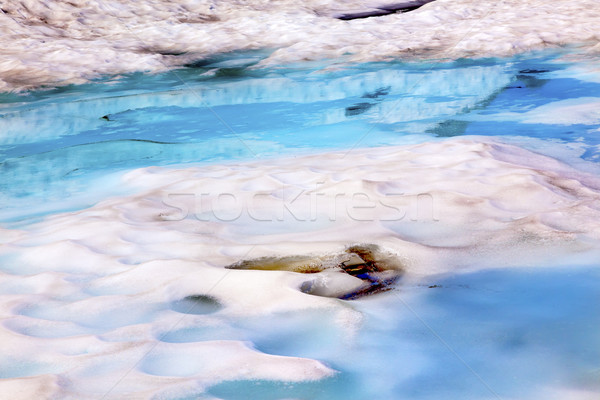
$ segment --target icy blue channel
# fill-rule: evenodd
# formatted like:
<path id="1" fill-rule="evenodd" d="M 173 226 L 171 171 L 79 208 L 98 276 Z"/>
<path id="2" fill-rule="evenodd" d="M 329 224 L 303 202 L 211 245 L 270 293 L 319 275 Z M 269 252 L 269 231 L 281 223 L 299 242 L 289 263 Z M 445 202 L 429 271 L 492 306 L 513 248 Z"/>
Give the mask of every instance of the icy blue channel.
<path id="1" fill-rule="evenodd" d="M 557 54 L 543 53 L 535 56 L 507 59 L 460 60 L 449 63 L 380 63 L 349 66 L 311 65 L 265 69 L 253 68 L 257 56 L 229 55 L 158 75 L 136 74 L 103 79 L 87 85 L 71 86 L 19 94 L 0 93 L 0 222 L 25 221 L 35 216 L 89 206 L 103 196 L 125 190 L 118 187 L 117 173 L 139 167 L 256 160 L 267 162 L 270 157 L 421 142 L 462 135 L 494 135 L 530 137 L 561 142 L 573 142 L 585 147 L 582 157 L 589 160 L 598 160 L 598 125 L 524 122 L 526 112 L 540 106 L 563 100 L 593 97 L 600 92 L 600 84 L 581 80 L 569 75 L 569 64 L 559 60 Z"/>

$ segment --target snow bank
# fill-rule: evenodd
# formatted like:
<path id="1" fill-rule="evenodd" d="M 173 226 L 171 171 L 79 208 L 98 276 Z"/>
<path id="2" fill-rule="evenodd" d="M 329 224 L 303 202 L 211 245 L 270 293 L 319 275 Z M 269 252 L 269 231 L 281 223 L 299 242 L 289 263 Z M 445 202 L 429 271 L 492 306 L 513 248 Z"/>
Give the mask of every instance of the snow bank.
<path id="1" fill-rule="evenodd" d="M 317 0 L 299 2 L 290 0 L 266 1 L 262 0 L 246 1 L 190 0 L 174 2 L 163 0 L 149 0 L 135 3 L 124 0 L 98 1 L 53 1 L 20 0 L 2 3 L 0 18 L 0 90 L 15 90 L 41 86 L 81 83 L 103 74 L 116 74 L 137 71 L 162 71 L 219 53 L 237 50 L 266 49 L 277 50 L 260 65 L 269 65 L 327 58 L 344 58 L 348 61 L 377 61 L 408 57 L 453 58 L 468 56 L 503 55 L 573 43 L 596 45 L 599 39 L 596 27 L 600 22 L 596 0 L 571 1 L 567 0 L 527 2 L 520 1 L 436 0 L 412 12 L 348 21 L 335 18 L 340 13 L 371 10 L 375 7 L 393 4 L 385 1 L 353 1 L 349 2 Z"/>

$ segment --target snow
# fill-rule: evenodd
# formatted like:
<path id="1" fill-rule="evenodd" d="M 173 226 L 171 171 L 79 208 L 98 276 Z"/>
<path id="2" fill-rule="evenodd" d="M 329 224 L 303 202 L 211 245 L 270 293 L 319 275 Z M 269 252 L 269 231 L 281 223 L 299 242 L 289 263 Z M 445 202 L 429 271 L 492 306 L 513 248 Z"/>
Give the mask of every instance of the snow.
<path id="1" fill-rule="evenodd" d="M 334 59 L 349 62 L 386 61 L 391 59 L 423 57 L 437 59 L 451 59 L 473 56 L 504 56 L 539 49 L 573 44 L 585 46 L 595 53 L 599 39 L 596 27 L 600 22 L 600 14 L 595 0 L 572 1 L 568 0 L 523 2 L 518 0 L 497 1 L 463 0 L 436 0 L 412 12 L 348 21 L 333 18 L 342 10 L 368 10 L 391 2 L 352 1 L 348 2 L 317 0 L 299 2 L 290 0 L 267 1 L 261 0 L 241 1 L 191 0 L 175 2 L 163 0 L 150 0 L 134 3 L 124 0 L 98 1 L 53 1 L 20 0 L 3 3 L 0 15 L 2 44 L 0 52 L 0 90 L 19 90 L 46 85 L 52 86 L 86 82 L 101 75 L 126 73 L 136 71 L 159 72 L 220 53 L 238 50 L 270 49 L 275 51 L 260 62 L 261 66 L 286 64 L 306 60 Z"/>

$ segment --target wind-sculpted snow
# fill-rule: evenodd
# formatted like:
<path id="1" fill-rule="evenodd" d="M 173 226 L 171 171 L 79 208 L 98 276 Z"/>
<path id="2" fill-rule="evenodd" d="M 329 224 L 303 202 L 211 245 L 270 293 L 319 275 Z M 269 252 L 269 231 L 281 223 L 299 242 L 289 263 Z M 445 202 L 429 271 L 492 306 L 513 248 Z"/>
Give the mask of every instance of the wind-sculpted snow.
<path id="1" fill-rule="evenodd" d="M 418 57 L 450 59 L 467 56 L 508 55 L 540 48 L 579 44 L 597 49 L 600 14 L 595 0 L 570 1 L 566 0 L 526 2 L 522 1 L 435 0 L 411 12 L 347 21 L 337 19 L 340 15 L 394 6 L 394 2 L 338 1 L 315 0 L 307 1 L 278 0 L 228 1 L 189 0 L 174 2 L 163 0 L 130 1 L 122 0 L 98 1 L 69 1 L 7 0 L 0 2 L 0 90 L 16 90 L 47 85 L 52 86 L 85 82 L 104 74 L 118 74 L 136 71 L 162 71 L 230 51 L 263 49 L 273 53 L 260 62 L 259 66 L 284 64 L 307 60 L 336 59 L 340 61 L 385 61 L 393 59 Z"/>
<path id="2" fill-rule="evenodd" d="M 436 330 L 451 340 L 501 394 L 519 394 L 535 385 L 545 398 L 558 398 L 566 392 L 574 399 L 597 393 L 593 381 L 597 349 L 593 343 L 582 357 L 551 324 L 571 322 L 573 343 L 598 340 L 588 336 L 599 317 L 586 314 L 594 287 L 579 286 L 543 307 L 513 309 L 514 301 L 532 290 L 540 297 L 562 280 L 551 275 L 539 275 L 545 283 L 537 285 L 532 271 L 524 278 L 511 278 L 506 271 L 491 279 L 479 277 L 487 267 L 585 266 L 600 255 L 600 180 L 551 158 L 499 142 L 468 138 L 416 145 L 367 149 L 254 162 L 181 169 L 142 168 L 122 177 L 135 194 L 109 198 L 86 210 L 54 215 L 22 229 L 0 229 L 1 340 L 3 344 L 0 373 L 2 393 L 11 398 L 212 398 L 243 398 L 239 393 L 255 393 L 254 381 L 283 398 L 351 398 L 403 398 L 418 385 L 435 382 L 449 378 L 435 369 L 440 357 L 437 340 L 412 323 L 403 301 L 415 303 L 428 319 L 436 316 L 447 322 Z M 336 299 L 363 287 L 364 273 L 325 269 L 306 275 L 284 268 L 224 269 L 245 260 L 296 260 L 288 256 L 328 257 L 348 250 L 369 261 L 364 243 L 374 243 L 402 268 L 403 276 L 393 291 L 369 293 L 366 302 Z M 494 323 L 481 324 L 490 301 L 499 301 L 494 311 L 508 315 L 502 336 Z M 469 390 L 459 392 L 454 398 L 484 398 L 485 387 L 476 381 Z M 485 349 L 485 360 L 475 351 L 464 326 L 479 335 L 476 349 Z M 527 384 L 516 385 L 505 369 L 516 369 Z M 389 385 L 373 384 L 371 371 L 385 365 L 377 375 Z M 464 311 L 466 306 L 480 314 L 476 323 Z M 577 360 L 577 368 L 565 367 L 564 357 Z M 425 293 L 445 299 L 430 304 Z M 438 274 L 461 271 L 456 279 Z M 585 388 L 573 389 L 586 378 L 590 382 Z M 451 380 L 467 369 L 456 367 Z M 457 389 L 449 380 L 445 392 Z"/>

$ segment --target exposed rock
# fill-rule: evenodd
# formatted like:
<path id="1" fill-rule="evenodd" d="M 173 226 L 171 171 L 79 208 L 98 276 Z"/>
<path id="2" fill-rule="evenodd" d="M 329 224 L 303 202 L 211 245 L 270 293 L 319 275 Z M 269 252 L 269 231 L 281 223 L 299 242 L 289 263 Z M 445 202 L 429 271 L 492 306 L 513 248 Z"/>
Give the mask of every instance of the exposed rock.
<path id="1" fill-rule="evenodd" d="M 381 6 L 378 6 L 372 10 L 349 13 L 345 13 L 335 16 L 341 20 L 350 20 L 382 16 L 390 14 L 408 12 L 413 11 L 428 3 L 429 3 L 435 0 L 415 0 Z"/>
<path id="2" fill-rule="evenodd" d="M 230 269 L 253 270 L 267 270 L 290 271 L 301 273 L 317 273 L 322 271 L 326 268 L 323 265 L 323 260 L 317 257 L 295 256 L 289 256 L 285 257 L 265 257 L 249 260 L 243 260 L 237 263 L 224 267 Z"/>
<path id="3" fill-rule="evenodd" d="M 312 280 L 304 282 L 299 289 L 303 292 L 309 294 L 351 300 L 392 289 L 393 284 L 399 279 L 403 271 L 402 266 L 396 256 L 382 250 L 376 245 L 357 245 L 346 248 L 345 253 L 321 256 L 302 256 L 266 257 L 243 261 L 224 267 L 230 269 L 287 271 L 319 275 Z"/>

